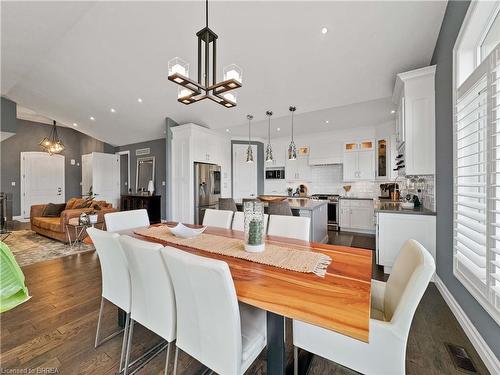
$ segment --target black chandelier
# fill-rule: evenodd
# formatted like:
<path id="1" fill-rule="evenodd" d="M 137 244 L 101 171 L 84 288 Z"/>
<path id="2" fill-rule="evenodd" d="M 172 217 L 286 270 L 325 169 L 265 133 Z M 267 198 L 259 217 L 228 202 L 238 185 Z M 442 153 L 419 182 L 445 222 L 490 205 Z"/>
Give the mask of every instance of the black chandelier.
<path id="1" fill-rule="evenodd" d="M 62 152 L 65 148 L 63 143 L 61 139 L 59 138 L 57 130 L 56 122 L 54 119 L 53 126 L 50 132 L 48 137 L 44 137 L 39 144 L 44 151 L 49 153 L 50 155 L 54 154 L 58 154 Z"/>
<path id="2" fill-rule="evenodd" d="M 218 37 L 208 26 L 208 0 L 206 0 L 206 26 L 196 33 L 198 40 L 197 82 L 189 77 L 189 64 L 180 58 L 176 57 L 168 62 L 168 79 L 180 85 L 178 93 L 178 101 L 186 105 L 194 103 L 205 99 L 209 99 L 228 108 L 235 107 L 237 102 L 235 93 L 229 91 L 242 87 L 242 71 L 237 65 L 232 64 L 224 68 L 223 72 L 224 76 L 224 80 L 217 83 L 216 78 L 216 42 Z M 210 74 L 210 67 L 212 71 Z"/>

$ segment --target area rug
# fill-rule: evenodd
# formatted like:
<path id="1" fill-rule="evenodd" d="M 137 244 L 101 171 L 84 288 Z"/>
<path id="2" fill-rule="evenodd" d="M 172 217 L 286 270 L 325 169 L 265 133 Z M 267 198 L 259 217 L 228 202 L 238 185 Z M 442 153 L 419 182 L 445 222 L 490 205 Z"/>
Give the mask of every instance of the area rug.
<path id="1" fill-rule="evenodd" d="M 82 253 L 94 250 L 94 246 L 82 243 L 80 247 L 76 246 L 73 248 L 63 243 L 40 235 L 30 230 L 20 230 L 18 231 L 13 231 L 10 235 L 4 242 L 9 246 L 16 260 L 21 267 L 48 260 L 75 254 Z"/>

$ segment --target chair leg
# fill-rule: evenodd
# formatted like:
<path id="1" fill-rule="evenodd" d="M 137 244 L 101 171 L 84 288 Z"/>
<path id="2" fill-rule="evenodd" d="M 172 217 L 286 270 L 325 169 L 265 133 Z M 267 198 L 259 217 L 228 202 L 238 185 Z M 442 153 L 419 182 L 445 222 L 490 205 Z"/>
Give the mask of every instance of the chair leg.
<path id="1" fill-rule="evenodd" d="M 296 346 L 294 346 L 294 375 L 298 375 L 298 347 Z"/>
<path id="2" fill-rule="evenodd" d="M 178 358 L 178 351 L 179 349 L 176 345 L 176 348 L 174 360 L 174 368 L 173 375 L 176 375 L 177 370 Z"/>
<path id="3" fill-rule="evenodd" d="M 120 360 L 119 372 L 121 373 L 123 369 L 123 363 L 127 346 L 128 335 L 130 320 L 130 313 L 127 313 L 126 316 L 124 331 L 122 345 Z"/>
<path id="4" fill-rule="evenodd" d="M 125 360 L 124 371 L 124 375 L 128 374 L 129 367 L 130 353 L 132 345 L 133 330 L 134 324 L 134 320 L 130 318 L 130 323 L 129 328 L 127 346 Z"/>
<path id="5" fill-rule="evenodd" d="M 168 373 L 169 358 L 170 354 L 170 350 L 172 343 L 169 343 L 166 350 L 166 360 L 164 374 L 167 375 Z"/>
<path id="6" fill-rule="evenodd" d="M 104 299 L 105 298 L 101 297 L 101 301 L 99 313 L 98 318 L 97 328 L 96 333 L 95 344 L 95 348 L 97 348 L 99 344 L 99 337 L 101 325 L 101 321 L 103 312 L 104 304 Z"/>

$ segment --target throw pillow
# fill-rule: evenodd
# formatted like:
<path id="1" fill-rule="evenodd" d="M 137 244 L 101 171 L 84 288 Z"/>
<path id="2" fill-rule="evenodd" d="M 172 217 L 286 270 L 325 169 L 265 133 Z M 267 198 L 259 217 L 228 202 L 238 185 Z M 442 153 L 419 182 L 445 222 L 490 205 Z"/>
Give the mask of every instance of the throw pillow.
<path id="1" fill-rule="evenodd" d="M 61 214 L 66 208 L 66 203 L 57 204 L 49 203 L 45 208 L 42 214 L 43 217 L 59 217 Z"/>

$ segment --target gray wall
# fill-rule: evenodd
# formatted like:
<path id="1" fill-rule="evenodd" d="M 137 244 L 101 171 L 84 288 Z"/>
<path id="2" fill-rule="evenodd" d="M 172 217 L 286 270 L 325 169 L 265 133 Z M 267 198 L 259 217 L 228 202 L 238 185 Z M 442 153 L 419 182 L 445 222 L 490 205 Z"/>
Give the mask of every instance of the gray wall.
<path id="1" fill-rule="evenodd" d="M 444 19 L 432 59 L 432 64 L 437 64 L 435 83 L 436 83 L 436 166 L 437 252 L 437 274 L 468 316 L 496 356 L 500 358 L 500 327 L 485 311 L 458 280 L 453 275 L 453 172 L 453 126 L 452 77 L 453 47 L 469 5 L 469 1 L 450 1 L 447 6 Z"/>
<path id="2" fill-rule="evenodd" d="M 260 195 L 264 194 L 264 145 L 262 142 L 252 141 L 251 144 L 257 146 L 257 194 Z M 233 144 L 248 144 L 248 141 L 240 140 L 231 140 L 231 181 L 233 181 L 233 177 L 232 173 L 233 169 Z M 233 183 L 231 186 L 231 195 L 233 195 Z"/>
<path id="3" fill-rule="evenodd" d="M 162 186 L 162 182 L 166 181 L 166 174 L 167 170 L 166 163 L 166 138 L 116 147 L 114 150 L 115 152 L 122 151 L 130 151 L 130 187 L 135 194 L 137 157 L 155 156 L 155 194 L 160 194 L 162 202 L 162 219 L 166 219 L 166 186 Z M 135 151 L 143 148 L 150 148 L 150 154 L 146 155 L 136 156 Z"/>
<path id="4" fill-rule="evenodd" d="M 20 152 L 41 151 L 39 142 L 43 137 L 48 136 L 52 126 L 13 118 L 16 123 L 16 134 L 4 141 L 0 145 L 0 162 L 1 166 L 0 191 L 7 193 L 12 201 L 12 216 L 20 216 Z M 65 146 L 64 154 L 65 158 L 65 196 L 67 200 L 73 197 L 81 196 L 81 155 L 92 152 L 114 152 L 114 147 L 84 134 L 69 128 L 58 127 L 58 133 Z M 2 116 L 2 131 L 5 126 L 12 126 L 12 123 L 4 123 Z M 71 159 L 75 159 L 75 165 L 70 164 Z M 12 182 L 15 182 L 15 186 L 12 186 Z"/>
<path id="5" fill-rule="evenodd" d="M 17 111 L 16 110 L 16 103 L 8 99 L 1 97 L 1 130 L 7 132 L 15 132 L 17 127 L 16 120 Z"/>

